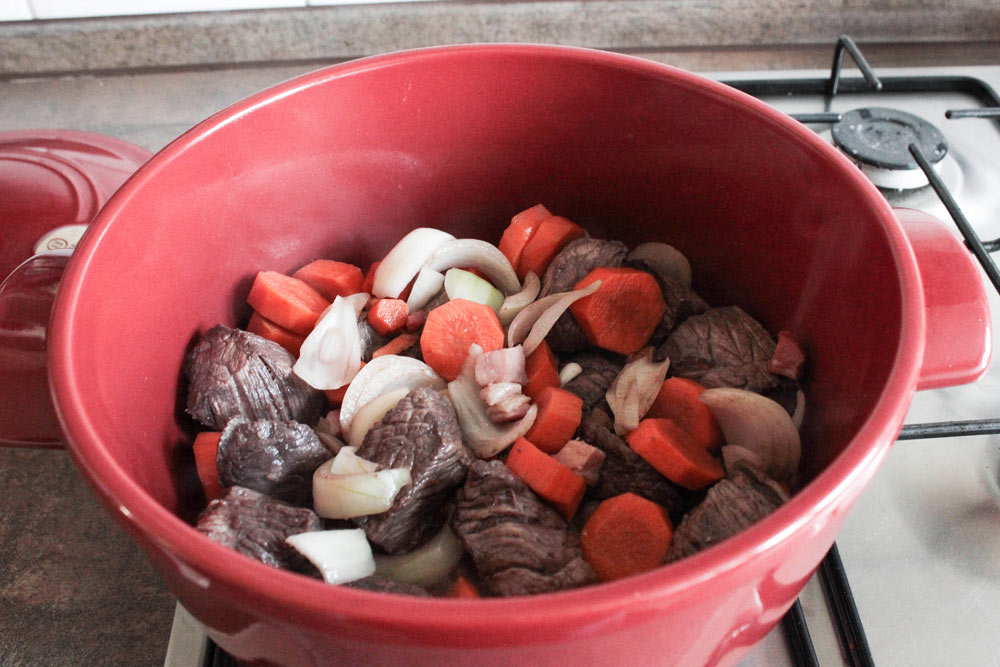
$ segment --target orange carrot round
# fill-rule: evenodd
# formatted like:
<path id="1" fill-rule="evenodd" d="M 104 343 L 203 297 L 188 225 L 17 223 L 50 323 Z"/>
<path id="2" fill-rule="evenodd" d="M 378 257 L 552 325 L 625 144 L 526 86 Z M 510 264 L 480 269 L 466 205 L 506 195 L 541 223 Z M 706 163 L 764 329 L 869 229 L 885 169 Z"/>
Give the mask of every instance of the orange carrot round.
<path id="1" fill-rule="evenodd" d="M 535 420 L 525 436 L 529 440 L 544 452 L 553 454 L 559 451 L 574 435 L 581 421 L 583 402 L 581 398 L 569 391 L 558 387 L 547 387 L 539 393 L 535 399 L 538 410 Z"/>
<path id="2" fill-rule="evenodd" d="M 401 333 L 381 347 L 375 350 L 372 354 L 372 358 L 387 355 L 397 355 L 401 354 L 408 349 L 419 342 L 419 336 L 415 333 Z"/>
<path id="3" fill-rule="evenodd" d="M 460 575 L 452 583 L 446 591 L 446 596 L 453 598 L 481 598 L 478 588 L 466 578 Z"/>
<path id="4" fill-rule="evenodd" d="M 538 204 L 513 216 L 510 223 L 503 233 L 497 247 L 507 258 L 515 269 L 518 267 L 524 248 L 534 235 L 542 221 L 553 214 L 542 204 Z M 518 276 L 523 279 L 523 275 Z"/>
<path id="5" fill-rule="evenodd" d="M 293 355 L 297 357 L 305 337 L 281 326 L 254 312 L 251 317 L 247 326 L 247 331 L 277 343 Z"/>
<path id="6" fill-rule="evenodd" d="M 660 473 L 675 483 L 689 490 L 699 490 L 721 479 L 725 475 L 721 462 L 694 440 L 691 435 L 682 429 L 671 419 L 648 418 L 640 421 L 638 427 L 625 435 L 629 447 Z"/>
<path id="7" fill-rule="evenodd" d="M 573 472 L 566 466 L 547 454 L 526 438 L 519 438 L 512 446 L 505 461 L 508 468 L 537 494 L 557 509 L 564 518 L 570 520 L 577 510 L 586 490 L 586 482 L 582 477 Z"/>
<path id="8" fill-rule="evenodd" d="M 700 445 L 713 452 L 719 449 L 723 443 L 723 436 L 717 421 L 708 406 L 699 400 L 699 396 L 706 389 L 703 385 L 691 379 L 679 377 L 672 377 L 665 380 L 646 415 L 651 418 L 670 418 L 681 428 L 688 432 Z"/>
<path id="9" fill-rule="evenodd" d="M 515 268 L 518 276 L 522 279 L 530 271 L 534 271 L 539 277 L 543 276 L 548 265 L 558 252 L 569 242 L 585 235 L 583 228 L 564 217 L 553 215 L 541 221 L 536 231 L 527 242 L 524 247 L 518 264 Z"/>
<path id="10" fill-rule="evenodd" d="M 326 259 L 317 259 L 295 271 L 292 276 L 304 281 L 315 289 L 327 299 L 332 302 L 336 296 L 348 296 L 360 292 L 364 278 L 361 268 L 349 263 Z"/>
<path id="11" fill-rule="evenodd" d="M 205 431 L 198 434 L 192 444 L 197 473 L 205 492 L 206 500 L 210 501 L 221 497 L 223 489 L 219 481 L 217 462 L 218 449 L 221 436 L 221 432 Z"/>
<path id="12" fill-rule="evenodd" d="M 524 394 L 534 399 L 545 389 L 549 387 L 560 387 L 560 381 L 557 363 L 555 357 L 547 343 L 543 340 L 526 358 L 526 373 L 529 381 L 523 388 Z"/>
<path id="13" fill-rule="evenodd" d="M 626 267 L 600 267 L 594 269 L 574 286 L 577 291 L 600 279 L 601 284 L 597 291 L 572 303 L 570 309 L 590 343 L 604 349 L 626 355 L 633 354 L 644 346 L 649 340 L 661 319 L 666 306 L 659 286 L 654 278 L 646 272 Z"/>
<path id="14" fill-rule="evenodd" d="M 400 299 L 382 298 L 376 300 L 367 313 L 367 321 L 380 335 L 387 335 L 399 331 L 406 326 L 409 310 L 406 302 Z"/>
<path id="15" fill-rule="evenodd" d="M 329 303 L 320 293 L 303 281 L 275 271 L 262 271 L 257 274 L 247 298 L 247 303 L 262 316 L 283 327 L 301 335 L 307 335 Z"/>
<path id="16" fill-rule="evenodd" d="M 581 534 L 581 547 L 584 558 L 602 581 L 611 581 L 650 570 L 660 566 L 666 558 L 673 535 L 673 528 L 665 510 L 655 503 L 631 492 L 628 492 L 602 501 L 586 523 Z"/>
<path id="17" fill-rule="evenodd" d="M 423 360 L 448 382 L 458 377 L 471 345 L 478 344 L 484 352 L 501 349 L 504 343 L 504 331 L 494 310 L 489 306 L 464 299 L 452 299 L 429 312 L 421 334 L 420 343 Z"/>

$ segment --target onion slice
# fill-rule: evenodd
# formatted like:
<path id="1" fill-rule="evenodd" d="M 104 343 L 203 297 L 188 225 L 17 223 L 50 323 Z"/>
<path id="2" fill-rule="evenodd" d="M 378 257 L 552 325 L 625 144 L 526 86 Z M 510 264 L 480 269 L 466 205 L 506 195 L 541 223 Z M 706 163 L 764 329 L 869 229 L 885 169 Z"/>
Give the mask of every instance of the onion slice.
<path id="1" fill-rule="evenodd" d="M 506 297 L 499 311 L 498 316 L 503 326 L 508 326 L 520 312 L 537 298 L 541 288 L 541 284 L 538 276 L 533 271 L 529 271 L 526 275 L 524 279 L 523 287 L 521 291 Z"/>
<path id="2" fill-rule="evenodd" d="M 300 354 L 293 367 L 293 372 L 315 389 L 325 390 L 336 389 L 350 382 L 358 372 L 361 365 L 362 350 L 358 325 L 358 301 L 367 301 L 367 294 L 357 294 L 350 297 L 337 296 L 331 305 L 324 310 L 313 329 L 306 337 L 301 346 Z"/>
<path id="3" fill-rule="evenodd" d="M 710 388 L 701 393 L 700 400 L 707 405 L 718 422 L 727 445 L 734 445 L 750 451 L 760 459 L 762 471 L 776 481 L 788 480 L 798 469 L 801 453 L 801 443 L 799 433 L 787 411 L 778 403 L 762 395 L 747 390 L 732 388 Z"/>
<path id="4" fill-rule="evenodd" d="M 374 557 L 363 529 L 345 529 L 343 530 L 315 531 L 301 533 L 287 537 L 286 541 L 316 566 L 326 582 L 333 584 L 345 583 L 363 578 L 374 574 L 376 567 Z"/>
<path id="5" fill-rule="evenodd" d="M 475 379 L 475 371 L 476 359 L 483 350 L 476 344 L 470 346 L 470 350 L 458 378 L 448 384 L 448 393 L 456 412 L 464 442 L 481 458 L 490 458 L 500 453 L 528 431 L 533 423 L 538 411 L 537 405 L 532 405 L 525 416 L 519 420 L 501 425 L 494 424 L 489 416 L 487 407 L 480 395 L 481 388 Z"/>
<path id="6" fill-rule="evenodd" d="M 332 459 L 328 462 L 324 463 L 321 468 L 326 469 L 332 474 L 340 475 L 361 474 L 373 472 L 377 471 L 378 467 L 377 463 L 361 458 L 356 455 L 356 448 L 350 446 L 346 446 L 341 448 L 340 452 Z"/>
<path id="7" fill-rule="evenodd" d="M 342 432 L 350 433 L 352 422 L 359 409 L 374 398 L 388 391 L 400 388 L 414 389 L 418 387 L 428 385 L 442 391 L 446 386 L 445 381 L 424 362 L 408 357 L 396 355 L 383 355 L 373 359 L 360 370 L 346 391 L 341 405 L 340 420 Z"/>
<path id="8" fill-rule="evenodd" d="M 446 579 L 458 565 L 464 553 L 464 548 L 462 543 L 446 523 L 436 535 L 423 545 L 408 553 L 388 556 L 380 555 L 375 557 L 376 567 L 376 575 L 385 577 L 398 582 L 406 583 L 428 588 Z"/>
<path id="9" fill-rule="evenodd" d="M 559 371 L 560 386 L 563 387 L 583 372 L 583 368 L 579 363 L 573 362 L 569 362 L 562 367 Z"/>
<path id="10" fill-rule="evenodd" d="M 471 272 L 458 268 L 447 269 L 444 279 L 446 293 L 449 299 L 464 299 L 489 306 L 498 313 L 505 300 L 504 295 L 489 282 Z"/>
<path id="11" fill-rule="evenodd" d="M 335 474 L 324 464 L 315 471 L 313 478 L 313 503 L 315 512 L 321 517 L 331 519 L 346 519 L 386 512 L 390 509 L 399 491 L 412 481 L 409 467 L 390 468 L 374 472 L 347 474 Z"/>
<path id="12" fill-rule="evenodd" d="M 521 291 L 521 285 L 514 269 L 507 258 L 496 246 L 483 240 L 463 238 L 450 240 L 437 246 L 423 267 L 441 272 L 454 267 L 467 267 L 477 269 L 497 288 L 505 295 L 511 295 Z"/>
<path id="13" fill-rule="evenodd" d="M 648 347 L 644 356 L 627 363 L 612 382 L 605 397 L 614 415 L 614 430 L 617 435 L 621 436 L 637 427 L 652 405 L 664 381 L 669 365 L 669 358 L 659 362 L 653 362 L 653 347 Z"/>
<path id="14" fill-rule="evenodd" d="M 455 239 L 452 234 L 433 228 L 421 227 L 413 230 L 403 237 L 385 256 L 375 271 L 373 286 L 374 296 L 395 298 L 399 295 L 440 246 Z"/>
<path id="15" fill-rule="evenodd" d="M 402 387 L 385 392 L 374 398 L 359 409 L 352 421 L 350 431 L 347 437 L 347 442 L 351 447 L 360 448 L 365 436 L 372 426 L 381 421 L 385 414 L 390 410 L 405 396 L 410 392 L 410 388 Z"/>
<path id="16" fill-rule="evenodd" d="M 444 274 L 430 269 L 422 268 L 417 274 L 416 278 L 410 292 L 407 302 L 408 311 L 414 311 L 422 309 L 441 289 L 444 282 Z"/>
<path id="17" fill-rule="evenodd" d="M 576 301 L 592 294 L 598 290 L 602 281 L 596 280 L 581 289 L 557 293 L 541 298 L 525 308 L 514 318 L 508 330 L 508 345 L 513 346 L 523 342 L 524 351 L 527 356 L 542 342 L 561 315 Z"/>
<path id="18" fill-rule="evenodd" d="M 626 256 L 626 261 L 632 260 L 644 262 L 656 270 L 671 276 L 679 282 L 685 289 L 690 289 L 692 282 L 692 272 L 690 264 L 686 257 L 674 247 L 664 243 L 656 242 L 649 242 L 640 244 L 631 250 Z"/>

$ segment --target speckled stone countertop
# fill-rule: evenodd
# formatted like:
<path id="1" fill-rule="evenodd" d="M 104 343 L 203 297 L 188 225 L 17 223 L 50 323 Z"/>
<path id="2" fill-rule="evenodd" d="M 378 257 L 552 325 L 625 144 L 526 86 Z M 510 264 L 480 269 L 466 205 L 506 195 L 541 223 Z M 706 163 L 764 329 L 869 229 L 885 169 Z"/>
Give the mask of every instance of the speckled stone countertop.
<path id="1" fill-rule="evenodd" d="M 428 44 L 479 41 L 529 41 L 574 44 L 629 52 L 697 71 L 828 67 L 837 34 L 851 33 L 875 65 L 1000 64 L 1000 6 L 993 0 L 923 2 L 896 0 L 872 8 L 859 0 L 836 3 L 712 2 L 642 0 L 551 2 L 438 2 L 68 21 L 0 23 L 0 131 L 39 128 L 68 128 L 110 134 L 155 151 L 200 120 L 248 94 L 320 66 L 363 55 Z M 98 505 L 65 451 L 0 450 L 0 665 L 15 667 L 46 665 L 162 665 L 175 602 L 134 544 Z"/>

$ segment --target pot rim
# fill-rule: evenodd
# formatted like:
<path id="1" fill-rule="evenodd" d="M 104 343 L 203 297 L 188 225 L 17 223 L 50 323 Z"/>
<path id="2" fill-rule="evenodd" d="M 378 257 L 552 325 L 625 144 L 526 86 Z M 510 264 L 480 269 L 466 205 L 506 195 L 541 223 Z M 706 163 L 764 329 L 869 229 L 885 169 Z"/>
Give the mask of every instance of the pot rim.
<path id="1" fill-rule="evenodd" d="M 783 507 L 724 543 L 657 570 L 623 580 L 563 592 L 519 598 L 467 600 L 394 596 L 391 604 L 377 604 L 379 594 L 343 587 L 331 591 L 330 584 L 271 568 L 213 542 L 154 500 L 119 466 L 102 445 L 102 437 L 85 414 L 74 356 L 74 312 L 81 299 L 80 283 L 104 233 L 130 199 L 138 195 L 164 165 L 191 146 L 211 136 L 215 130 L 252 113 L 254 109 L 302 90 L 370 70 L 441 57 L 508 54 L 577 60 L 643 73 L 739 103 L 750 114 L 764 117 L 769 124 L 781 126 L 790 141 L 795 141 L 839 164 L 852 185 L 864 191 L 879 219 L 897 264 L 901 295 L 922 294 L 915 256 L 888 203 L 871 183 L 841 154 L 794 120 L 760 101 L 728 86 L 671 66 L 631 56 L 577 47 L 533 44 L 467 44 L 416 49 L 368 57 L 320 69 L 261 91 L 211 116 L 167 145 L 129 179 L 103 208 L 69 264 L 53 310 L 49 347 L 51 385 L 56 411 L 73 457 L 114 517 L 192 573 L 198 573 L 258 614 L 332 633 L 330 618 L 338 618 L 406 636 L 416 628 L 441 631 L 422 641 L 446 645 L 498 639 L 470 636 L 478 630 L 502 631 L 506 635 L 571 639 L 584 633 L 588 623 L 612 624 L 615 618 L 661 609 L 667 601 L 695 591 L 700 583 L 749 566 L 764 553 L 806 531 L 810 523 L 839 504 L 849 505 L 879 467 L 899 431 L 917 382 L 924 344 L 925 316 L 921 300 L 902 300 L 900 337 L 890 376 L 868 417 L 842 452 Z M 446 634 L 459 629 L 465 632 L 464 640 Z"/>

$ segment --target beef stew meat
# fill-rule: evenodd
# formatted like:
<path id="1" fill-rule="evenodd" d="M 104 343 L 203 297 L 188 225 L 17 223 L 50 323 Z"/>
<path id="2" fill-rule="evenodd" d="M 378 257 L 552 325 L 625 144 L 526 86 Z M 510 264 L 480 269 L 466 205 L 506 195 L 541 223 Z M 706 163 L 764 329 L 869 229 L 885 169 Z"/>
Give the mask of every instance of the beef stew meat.
<path id="1" fill-rule="evenodd" d="M 369 576 L 346 583 L 345 585 L 354 588 L 380 593 L 388 593 L 421 597 L 429 597 L 430 593 L 424 588 L 414 584 L 404 583 L 376 575 Z"/>
<path id="2" fill-rule="evenodd" d="M 252 333 L 220 324 L 207 331 L 186 357 L 183 370 L 188 381 L 187 412 L 209 430 L 221 431 L 233 417 L 244 417 L 248 419 L 293 420 L 312 425 L 320 416 L 327 404 L 323 393 L 311 387 L 292 372 L 295 358 L 281 346 Z"/>
<path id="3" fill-rule="evenodd" d="M 238 417 L 231 420 L 220 436 L 217 460 L 220 483 L 224 486 L 243 486 L 295 505 L 304 505 L 311 501 L 313 473 L 330 455 L 329 451 L 311 428 L 298 422 L 261 420 L 251 421 Z"/>
<path id="4" fill-rule="evenodd" d="M 683 285 L 671 275 L 662 271 L 642 260 L 626 260 L 625 266 L 645 271 L 655 278 L 660 288 L 666 306 L 660 322 L 657 326 L 650 340 L 651 345 L 658 346 L 662 344 L 676 326 L 692 315 L 704 312 L 709 309 L 708 304 L 692 291 Z"/>
<path id="5" fill-rule="evenodd" d="M 586 413 L 595 408 L 601 408 L 608 410 L 605 396 L 612 383 L 624 366 L 624 362 L 619 358 L 612 357 L 610 353 L 590 352 L 584 352 L 568 357 L 567 362 L 577 363 L 582 369 L 578 375 L 566 383 L 563 388 L 575 394 L 583 400 L 583 409 Z"/>
<path id="6" fill-rule="evenodd" d="M 465 483 L 460 489 L 456 508 L 451 525 L 471 555 L 484 592 L 498 596 L 527 595 L 569 589 L 596 582 L 596 576 L 581 554 L 578 532 L 572 530 L 558 512 L 542 501 L 500 461 L 477 460 L 472 463 Z"/>
<path id="7" fill-rule="evenodd" d="M 316 570 L 298 551 L 284 541 L 287 536 L 301 533 L 322 530 L 322 521 L 313 511 L 307 508 L 293 506 L 248 488 L 233 486 L 225 490 L 221 498 L 212 501 L 197 519 L 196 528 L 211 539 L 270 566 L 306 573 Z"/>
<path id="8" fill-rule="evenodd" d="M 450 492 L 463 482 L 473 455 L 464 444 L 453 406 L 445 395 L 429 387 L 419 387 L 408 394 L 368 431 L 357 453 L 360 457 L 378 463 L 382 468 L 409 467 L 412 482 L 399 493 L 388 512 L 360 517 L 356 523 L 365 530 L 370 542 L 389 553 L 398 553 L 413 550 L 435 527 L 432 518 L 448 497 Z"/>
<path id="9" fill-rule="evenodd" d="M 659 351 L 660 358 L 669 358 L 671 374 L 695 380 L 708 387 L 732 387 L 762 393 L 777 385 L 777 376 L 767 371 L 767 363 L 774 353 L 777 342 L 760 323 L 736 305 L 711 309 L 687 319 L 674 330 Z"/>

